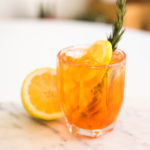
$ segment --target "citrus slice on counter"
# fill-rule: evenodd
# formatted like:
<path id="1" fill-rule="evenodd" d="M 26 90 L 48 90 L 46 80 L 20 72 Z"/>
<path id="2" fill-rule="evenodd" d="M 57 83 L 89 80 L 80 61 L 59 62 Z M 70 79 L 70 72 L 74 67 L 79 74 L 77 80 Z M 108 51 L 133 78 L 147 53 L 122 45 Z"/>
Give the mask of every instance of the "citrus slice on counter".
<path id="1" fill-rule="evenodd" d="M 48 120 L 56 119 L 61 117 L 62 115 L 61 109 L 60 107 L 60 103 L 57 97 L 56 80 L 56 70 L 51 68 L 41 68 L 43 69 L 38 69 L 30 73 L 25 79 L 22 85 L 21 95 L 23 104 L 26 110 L 34 117 L 39 119 Z"/>

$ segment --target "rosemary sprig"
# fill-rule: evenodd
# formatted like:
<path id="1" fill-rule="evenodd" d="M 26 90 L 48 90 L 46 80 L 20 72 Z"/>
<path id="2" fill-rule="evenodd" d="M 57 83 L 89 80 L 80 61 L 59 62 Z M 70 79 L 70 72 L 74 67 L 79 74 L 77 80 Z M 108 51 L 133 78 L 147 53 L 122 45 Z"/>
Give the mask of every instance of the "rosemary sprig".
<path id="1" fill-rule="evenodd" d="M 117 15 L 117 19 L 113 25 L 113 30 L 112 34 L 109 34 L 111 35 L 107 38 L 109 42 L 110 41 L 112 43 L 112 47 L 113 51 L 115 51 L 117 47 L 117 45 L 120 40 L 122 36 L 125 31 L 126 30 L 122 28 L 124 22 L 124 18 L 126 11 L 125 7 L 126 5 L 126 0 L 117 0 L 116 4 L 118 11 Z"/>

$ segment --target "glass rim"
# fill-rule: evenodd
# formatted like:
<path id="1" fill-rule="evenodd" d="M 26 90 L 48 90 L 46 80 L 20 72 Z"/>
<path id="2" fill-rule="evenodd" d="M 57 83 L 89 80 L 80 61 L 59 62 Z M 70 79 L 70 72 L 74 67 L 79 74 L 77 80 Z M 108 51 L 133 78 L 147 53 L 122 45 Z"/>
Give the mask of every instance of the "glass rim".
<path id="1" fill-rule="evenodd" d="M 64 64 L 68 65 L 69 66 L 76 67 L 80 67 L 95 68 L 111 68 L 119 65 L 125 62 L 126 62 L 126 53 L 122 50 L 118 48 L 115 50 L 119 50 L 122 54 L 123 55 L 121 60 L 118 61 L 114 63 L 105 65 L 95 65 L 81 64 L 77 64 L 65 61 L 66 60 L 63 60 L 61 56 L 62 52 L 66 53 L 67 52 L 72 49 L 78 46 L 79 48 L 79 46 L 83 46 L 87 45 L 86 46 L 90 44 L 78 44 L 80 45 L 75 45 L 69 46 L 60 50 L 57 55 L 57 59 L 63 63 Z"/>

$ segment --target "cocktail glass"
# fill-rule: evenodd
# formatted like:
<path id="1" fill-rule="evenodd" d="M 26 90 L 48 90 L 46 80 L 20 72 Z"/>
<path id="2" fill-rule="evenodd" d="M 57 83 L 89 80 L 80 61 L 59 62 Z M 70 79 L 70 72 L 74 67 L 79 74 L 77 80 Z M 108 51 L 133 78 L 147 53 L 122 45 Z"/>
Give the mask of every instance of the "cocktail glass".
<path id="1" fill-rule="evenodd" d="M 80 45 L 76 46 L 72 46 L 64 49 L 59 52 L 57 56 L 57 65 L 58 87 L 58 94 L 61 101 L 62 109 L 64 113 L 65 119 L 70 132 L 91 137 L 96 137 L 101 135 L 113 129 L 123 101 L 124 91 L 124 85 L 126 65 L 126 55 L 123 51 L 118 49 L 113 53 L 111 62 L 107 65 L 92 65 L 88 62 L 81 63 L 83 64 L 78 63 L 78 57 L 84 55 L 85 50 L 90 45 Z"/>

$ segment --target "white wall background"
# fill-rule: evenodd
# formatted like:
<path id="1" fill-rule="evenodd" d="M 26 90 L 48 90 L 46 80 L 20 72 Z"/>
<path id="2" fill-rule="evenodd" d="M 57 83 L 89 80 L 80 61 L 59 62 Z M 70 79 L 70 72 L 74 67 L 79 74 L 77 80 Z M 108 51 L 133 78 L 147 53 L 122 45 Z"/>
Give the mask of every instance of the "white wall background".
<path id="1" fill-rule="evenodd" d="M 36 17 L 38 12 L 38 10 L 39 0 L 0 0 L 0 18 L 11 18 L 16 17 L 14 18 L 21 17 Z"/>
<path id="2" fill-rule="evenodd" d="M 58 4 L 57 2 L 57 9 L 56 14 L 58 17 L 62 17 L 69 18 L 78 16 L 85 13 L 88 7 L 88 5 L 90 1 L 91 0 L 57 0 Z"/>
<path id="3" fill-rule="evenodd" d="M 5 18 L 11 18 L 30 17 L 37 17 L 39 12 L 39 8 L 40 4 L 43 4 L 45 9 L 47 9 L 51 10 L 51 13 L 56 16 L 58 17 L 67 18 L 72 18 L 80 15 L 81 14 L 85 13 L 85 12 L 87 9 L 88 5 L 91 0 L 0 0 L 0 19 Z"/>

